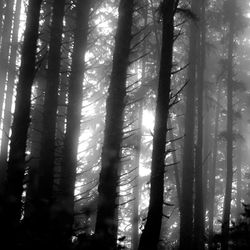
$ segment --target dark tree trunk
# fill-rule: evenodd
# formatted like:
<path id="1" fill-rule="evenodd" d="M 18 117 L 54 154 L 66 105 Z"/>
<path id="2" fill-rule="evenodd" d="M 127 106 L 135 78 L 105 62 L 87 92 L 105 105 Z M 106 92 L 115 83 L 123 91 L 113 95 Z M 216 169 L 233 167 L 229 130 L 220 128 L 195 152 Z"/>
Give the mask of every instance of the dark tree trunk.
<path id="1" fill-rule="evenodd" d="M 64 143 L 64 149 L 61 173 L 61 187 L 63 215 L 64 217 L 63 229 L 66 230 L 66 240 L 71 241 L 73 223 L 74 215 L 74 193 L 76 177 L 77 161 L 78 145 L 80 133 L 81 114 L 83 95 L 83 82 L 85 67 L 84 56 L 87 48 L 88 26 L 89 17 L 91 5 L 91 0 L 77 0 L 76 11 L 77 15 L 76 20 L 76 24 L 74 34 L 74 44 L 72 58 L 71 73 L 69 83 L 69 90 L 67 114 L 67 120 L 66 133 Z"/>
<path id="2" fill-rule="evenodd" d="M 2 35 L 2 40 L 0 54 L 0 114 L 2 114 L 2 110 L 3 106 L 6 81 L 8 69 L 9 55 L 9 51 L 11 43 L 11 38 L 12 24 L 13 16 L 14 0 L 8 0 L 7 2 L 6 0 L 6 5 L 4 11 L 5 16 L 4 21 Z"/>
<path id="3" fill-rule="evenodd" d="M 19 76 L 19 81 L 17 85 L 17 90 L 16 103 L 12 131 L 8 164 L 6 188 L 5 196 L 6 196 L 4 211 L 4 219 L 1 224 L 1 237 L 5 237 L 4 241 L 9 239 L 7 237 L 11 237 L 7 244 L 13 243 L 15 240 L 15 231 L 18 226 L 22 210 L 22 203 L 23 183 L 25 168 L 25 151 L 26 147 L 27 133 L 30 122 L 31 89 L 35 74 L 36 48 L 37 44 L 39 24 L 40 8 L 42 0 L 30 0 L 29 2 L 24 39 L 21 56 L 21 64 Z"/>
<path id="4" fill-rule="evenodd" d="M 205 59 L 205 44 L 206 40 L 205 13 L 205 1 L 203 0 L 200 4 L 200 22 L 199 43 L 197 47 L 199 54 L 197 73 L 198 77 L 197 81 L 198 105 L 198 111 L 197 118 L 198 122 L 197 135 L 196 156 L 195 167 L 195 197 L 194 220 L 194 240 L 193 249 L 199 250 L 203 250 L 205 246 L 205 220 L 204 205 L 203 194 L 204 196 L 203 187 L 203 126 L 203 117 L 204 97 L 203 99 L 204 91 L 204 81 Z"/>
<path id="5" fill-rule="evenodd" d="M 41 53 L 39 53 L 38 61 L 42 61 L 39 70 L 36 75 L 36 81 L 35 102 L 33 108 L 31 112 L 32 119 L 30 131 L 30 158 L 28 166 L 28 173 L 26 194 L 25 201 L 25 217 L 26 223 L 31 217 L 35 207 L 33 203 L 37 193 L 38 187 L 38 174 L 39 160 L 41 148 L 42 128 L 42 120 L 44 97 L 45 82 L 45 78 L 47 63 L 47 59 L 49 30 L 51 15 L 51 3 L 47 1 L 42 3 L 41 8 L 44 15 L 40 17 L 45 21 L 40 29 L 40 47 Z"/>
<path id="6" fill-rule="evenodd" d="M 99 193 L 96 223 L 95 232 L 102 242 L 102 249 L 106 250 L 115 249 L 117 236 L 116 234 L 118 222 L 116 221 L 117 197 L 117 187 L 119 178 L 120 158 L 120 154 L 123 130 L 123 115 L 125 107 L 126 87 L 127 69 L 129 64 L 130 44 L 132 36 L 131 34 L 134 2 L 133 0 L 120 0 L 119 15 L 115 41 L 115 46 L 113 58 L 113 66 L 111 76 L 110 86 L 108 92 L 109 95 L 106 104 L 106 116 L 104 136 L 104 141 L 102 151 L 101 169 L 98 189 Z"/>
<path id="7" fill-rule="evenodd" d="M 138 250 L 156 250 L 157 248 L 160 236 L 163 210 L 164 181 L 165 165 L 165 151 L 167 131 L 167 123 L 169 110 L 170 98 L 171 76 L 173 50 L 174 34 L 174 17 L 175 11 L 178 1 L 172 0 L 168 1 L 166 0 L 162 2 L 161 11 L 163 23 L 162 32 L 162 43 L 160 67 L 159 78 L 158 93 L 156 107 L 155 127 L 154 128 L 153 147 L 151 168 L 150 189 L 150 198 L 149 207 L 146 224 L 141 236 Z"/>
<path id="8" fill-rule="evenodd" d="M 232 195 L 233 168 L 233 92 L 232 88 L 233 80 L 233 58 L 234 38 L 234 34 L 235 30 L 234 26 L 235 10 L 236 5 L 234 0 L 228 0 L 230 5 L 231 15 L 231 19 L 229 23 L 228 38 L 228 48 L 227 71 L 228 69 L 227 76 L 227 152 L 226 161 L 227 165 L 226 180 L 226 184 L 224 200 L 223 214 L 222 225 L 222 250 L 228 250 L 229 233 L 230 221 L 231 203 Z"/>
<path id="9" fill-rule="evenodd" d="M 55 141 L 56 119 L 57 107 L 58 89 L 60 77 L 61 46 L 62 41 L 63 23 L 65 3 L 65 0 L 54 0 L 52 8 L 52 16 L 50 37 L 48 57 L 48 66 L 46 78 L 45 96 L 44 101 L 43 116 L 42 131 L 43 135 L 41 141 L 41 148 L 39 166 L 38 190 L 37 205 L 36 209 L 38 213 L 37 217 L 39 217 L 39 227 L 45 229 L 48 225 L 50 219 L 49 214 L 52 203 L 52 196 L 54 180 L 54 165 Z"/>
<path id="10" fill-rule="evenodd" d="M 6 176 L 7 164 L 8 149 L 9 139 L 9 135 L 12 117 L 11 112 L 12 103 L 15 78 L 17 73 L 16 68 L 16 60 L 18 48 L 18 34 L 20 21 L 20 17 L 21 5 L 22 1 L 17 1 L 14 18 L 14 24 L 13 28 L 11 46 L 11 50 L 8 68 L 8 78 L 6 96 L 4 113 L 3 128 L 1 147 L 0 158 L 0 168 L 1 166 L 0 175 L 0 190 L 3 190 L 3 185 L 5 181 Z"/>
<path id="11" fill-rule="evenodd" d="M 182 185 L 182 201 L 180 209 L 180 250 L 192 250 L 193 230 L 193 198 L 194 168 L 194 137 L 195 115 L 195 95 L 196 73 L 196 60 L 197 36 L 197 27 L 195 23 L 191 23 L 190 25 L 189 56 L 189 68 L 188 75 L 189 81 L 186 92 L 186 101 L 185 124 L 185 134 L 184 143 L 183 162 Z M 198 5 L 196 1 L 192 0 L 192 12 L 197 15 L 198 11 Z"/>

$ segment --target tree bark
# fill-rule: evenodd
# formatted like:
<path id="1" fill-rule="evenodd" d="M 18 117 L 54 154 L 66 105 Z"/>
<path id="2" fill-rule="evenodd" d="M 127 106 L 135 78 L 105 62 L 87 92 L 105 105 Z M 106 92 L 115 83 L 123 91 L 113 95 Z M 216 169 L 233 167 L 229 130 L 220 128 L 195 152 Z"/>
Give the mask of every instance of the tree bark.
<path id="1" fill-rule="evenodd" d="M 40 8 L 42 0 L 30 0 L 29 2 L 24 39 L 21 56 L 21 63 L 19 76 L 19 80 L 17 86 L 17 92 L 15 109 L 13 122 L 8 165 L 5 198 L 6 196 L 5 202 L 3 218 L 1 225 L 1 231 L 5 231 L 0 234 L 3 238 L 3 242 L 8 241 L 7 244 L 13 243 L 16 237 L 15 232 L 18 226 L 21 215 L 24 172 L 25 172 L 25 153 L 28 127 L 30 123 L 30 117 L 31 89 L 35 74 L 35 70 L 36 50 L 38 35 L 39 24 Z M 11 237 L 9 241 L 7 239 Z"/>
<path id="2" fill-rule="evenodd" d="M 197 27 L 195 23 L 191 23 L 190 26 L 189 54 L 189 66 L 188 75 L 189 81 L 186 92 L 186 99 L 185 126 L 184 150 L 183 155 L 183 160 L 182 187 L 182 203 L 180 209 L 180 250 L 192 250 L 193 230 L 193 201 L 194 165 L 194 138 L 195 116 L 195 95 L 196 73 L 196 66 L 197 62 L 196 58 L 197 54 L 196 52 L 197 44 Z M 194 0 L 192 0 L 191 8 L 193 13 L 197 15 L 198 11 L 198 3 Z"/>
<path id="3" fill-rule="evenodd" d="M 42 132 L 43 134 L 41 142 L 41 148 L 39 164 L 38 190 L 37 205 L 36 209 L 40 218 L 39 227 L 44 228 L 48 226 L 49 220 L 49 212 L 51 208 L 54 179 L 55 141 L 56 119 L 57 107 L 58 89 L 60 78 L 61 47 L 62 41 L 63 23 L 65 3 L 65 0 L 54 0 L 52 8 L 52 16 L 49 47 L 48 58 L 48 65 L 46 78 L 46 82 L 44 104 L 43 115 Z"/>
<path id="4" fill-rule="evenodd" d="M 102 243 L 102 249 L 106 250 L 115 249 L 117 236 L 116 234 L 118 223 L 116 220 L 117 198 L 117 187 L 119 178 L 120 158 L 120 154 L 123 130 L 123 115 L 125 107 L 126 87 L 127 69 L 129 64 L 130 44 L 132 36 L 131 34 L 134 2 L 133 0 L 121 0 L 119 7 L 119 15 L 115 41 L 115 46 L 113 58 L 113 65 L 110 84 L 108 92 L 108 96 L 106 104 L 106 116 L 103 147 L 102 150 L 101 169 L 98 188 L 99 194 L 97 210 L 97 214 L 95 232 Z"/>
<path id="5" fill-rule="evenodd" d="M 91 0 L 77 0 L 76 11 L 77 15 L 76 20 L 76 24 L 74 34 L 74 45 L 73 49 L 71 71 L 69 83 L 69 91 L 67 113 L 67 123 L 64 144 L 63 157 L 61 173 L 61 187 L 63 215 L 65 216 L 65 222 L 63 223 L 63 227 L 66 232 L 66 240 L 71 241 L 73 223 L 74 219 L 74 194 L 76 177 L 78 146 L 80 133 L 81 115 L 83 95 L 83 81 L 85 70 L 85 65 L 84 56 L 87 48 L 88 26 L 91 4 Z"/>
<path id="6" fill-rule="evenodd" d="M 227 150 L 226 163 L 227 161 L 226 183 L 223 212 L 222 227 L 222 250 L 228 250 L 229 233 L 230 221 L 231 203 L 232 195 L 233 168 L 233 92 L 232 88 L 233 80 L 233 57 L 234 37 L 235 27 L 234 29 L 235 5 L 235 0 L 228 0 L 232 11 L 231 15 L 231 19 L 229 23 L 228 38 L 228 42 L 229 42 L 228 46 L 227 73 Z"/>
<path id="7" fill-rule="evenodd" d="M 162 44 L 161 55 L 158 90 L 157 95 L 156 112 L 154 132 L 153 142 L 152 163 L 151 162 L 150 195 L 149 208 L 146 223 L 140 239 L 139 250 L 155 250 L 157 249 L 160 236 L 163 208 L 164 183 L 165 163 L 165 151 L 167 131 L 167 123 L 169 111 L 170 98 L 171 76 L 174 35 L 174 16 L 178 1 L 172 0 L 168 1 L 166 0 L 162 2 L 161 11 L 163 23 L 162 32 Z"/>

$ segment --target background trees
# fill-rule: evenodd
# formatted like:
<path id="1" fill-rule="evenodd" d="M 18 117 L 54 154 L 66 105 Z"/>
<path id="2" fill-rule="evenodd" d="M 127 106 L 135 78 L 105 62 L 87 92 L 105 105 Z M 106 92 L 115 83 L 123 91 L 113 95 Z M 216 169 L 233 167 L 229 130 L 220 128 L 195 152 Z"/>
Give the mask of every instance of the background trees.
<path id="1" fill-rule="evenodd" d="M 0 196 L 1 242 L 8 243 L 5 249 L 40 249 L 52 247 L 56 249 L 99 249 L 119 249 L 123 247 L 130 249 L 214 249 L 221 244 L 224 250 L 240 244 L 235 236 L 245 223 L 249 200 L 249 68 L 249 2 L 232 0 L 180 1 L 143 0 L 139 1 L 88 1 L 54 0 L 40 1 L 0 1 L 0 74 L 1 88 L 0 99 L 1 113 Z M 245 217 L 240 216 L 245 207 Z"/>

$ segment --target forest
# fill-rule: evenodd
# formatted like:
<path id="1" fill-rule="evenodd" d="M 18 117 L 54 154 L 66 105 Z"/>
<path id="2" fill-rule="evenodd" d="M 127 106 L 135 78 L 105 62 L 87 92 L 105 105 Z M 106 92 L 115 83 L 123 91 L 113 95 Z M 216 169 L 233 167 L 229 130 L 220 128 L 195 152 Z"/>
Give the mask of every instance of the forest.
<path id="1" fill-rule="evenodd" d="M 0 234 L 0 248 L 4 250 L 122 250 L 250 250 L 250 1 L 244 0 L 0 0 Z"/>

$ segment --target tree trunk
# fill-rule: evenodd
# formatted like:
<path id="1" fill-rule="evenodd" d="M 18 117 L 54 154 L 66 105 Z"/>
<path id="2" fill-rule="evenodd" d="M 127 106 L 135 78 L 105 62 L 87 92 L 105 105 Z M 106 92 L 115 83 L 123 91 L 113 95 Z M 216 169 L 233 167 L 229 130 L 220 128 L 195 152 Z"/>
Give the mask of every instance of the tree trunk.
<path id="1" fill-rule="evenodd" d="M 0 171 L 0 190 L 4 189 L 3 185 L 5 181 L 6 175 L 7 165 L 8 149 L 9 139 L 9 135 L 12 117 L 11 112 L 12 103 L 13 97 L 13 93 L 15 81 L 16 73 L 17 75 L 16 66 L 16 60 L 18 48 L 18 34 L 20 21 L 20 17 L 21 5 L 22 1 L 17 1 L 15 11 L 14 20 L 14 24 L 13 28 L 11 46 L 11 50 L 8 68 L 8 79 L 6 95 L 4 114 L 2 138 L 1 144 L 0 161 L 1 170 Z"/>
<path id="2" fill-rule="evenodd" d="M 149 207 L 146 224 L 141 236 L 138 250 L 156 250 L 157 248 L 160 236 L 163 210 L 164 181 L 165 165 L 165 151 L 167 131 L 167 123 L 169 110 L 170 98 L 171 76 L 174 35 L 174 16 L 178 1 L 172 0 L 168 1 L 166 0 L 162 2 L 161 11 L 163 23 L 162 32 L 162 44 L 158 91 L 154 132 L 153 143 L 152 161 L 151 165 L 150 192 L 150 196 Z"/>
<path id="3" fill-rule="evenodd" d="M 5 241 L 6 239 L 8 244 L 15 242 L 15 231 L 18 226 L 22 210 L 22 203 L 23 183 L 25 168 L 25 151 L 26 147 L 27 133 L 30 122 L 30 117 L 31 89 L 35 74 L 36 47 L 37 43 L 38 35 L 40 8 L 42 0 L 30 0 L 29 2 L 24 39 L 21 56 L 21 64 L 19 76 L 19 81 L 17 85 L 17 90 L 16 103 L 13 122 L 8 165 L 7 175 L 6 192 L 5 191 L 6 201 L 4 211 L 4 220 L 2 220 L 1 229 L 1 235 Z M 12 237 L 11 238 L 8 242 L 8 237 Z"/>
<path id="4" fill-rule="evenodd" d="M 66 240 L 70 242 L 72 234 L 72 229 L 74 218 L 74 194 L 76 177 L 77 161 L 78 145 L 80 133 L 81 114 L 83 95 L 83 81 L 85 69 L 84 56 L 87 48 L 88 26 L 91 4 L 91 0 L 84 1 L 78 0 L 76 7 L 76 13 L 77 13 L 75 30 L 74 33 L 74 44 L 72 58 L 71 73 L 69 83 L 69 90 L 67 114 L 67 120 L 66 133 L 64 143 L 64 149 L 61 173 L 61 187 L 63 215 L 65 220 L 62 226 L 65 231 L 66 229 Z"/>
<path id="5" fill-rule="evenodd" d="M 230 217 L 232 193 L 233 169 L 233 92 L 232 88 L 233 80 L 233 58 L 234 36 L 234 31 L 235 4 L 234 0 L 227 0 L 231 2 L 230 3 L 232 13 L 230 23 L 229 22 L 228 40 L 229 44 L 228 45 L 227 73 L 227 152 L 226 160 L 227 164 L 226 183 L 224 202 L 223 213 L 222 226 L 222 250 L 228 250 L 229 233 L 230 221 Z"/>
<path id="6" fill-rule="evenodd" d="M 121 0 L 119 7 L 119 15 L 115 41 L 115 46 L 113 58 L 113 65 L 110 84 L 108 92 L 109 95 L 106 104 L 106 116 L 103 147 L 102 150 L 101 169 L 98 189 L 99 193 L 95 233 L 102 243 L 102 249 L 106 250 L 115 249 L 117 236 L 115 232 L 117 231 L 118 221 L 116 221 L 117 197 L 117 187 L 119 178 L 120 158 L 120 154 L 123 130 L 123 115 L 125 107 L 126 87 L 127 69 L 129 64 L 130 44 L 132 38 L 131 34 L 134 2 L 133 0 Z"/>
<path id="7" fill-rule="evenodd" d="M 7 2 L 6 0 L 5 12 L 5 17 L 3 27 L 2 40 L 0 54 L 0 117 L 2 117 L 3 104 L 5 91 L 6 81 L 8 70 L 9 55 L 9 51 L 11 43 L 11 38 L 12 24 L 13 16 L 14 0 L 8 0 Z"/>
<path id="8" fill-rule="evenodd" d="M 180 209 L 180 250 L 191 250 L 193 237 L 192 238 L 193 230 L 193 194 L 194 172 L 194 138 L 195 116 L 195 98 L 196 70 L 196 66 L 197 62 L 196 60 L 197 36 L 197 27 L 195 23 L 190 24 L 189 57 L 189 68 L 188 75 L 189 81 L 186 92 L 186 101 L 185 124 L 185 132 L 184 145 L 183 160 L 182 187 L 182 203 Z M 197 15 L 198 11 L 198 5 L 196 1 L 192 0 L 192 4 L 191 8 L 193 13 Z"/>
<path id="9" fill-rule="evenodd" d="M 199 54 L 198 56 L 199 58 L 197 73 L 198 77 L 197 81 L 198 105 L 198 124 L 196 152 L 195 169 L 195 192 L 194 225 L 194 240 L 193 249 L 199 250 L 203 250 L 205 246 L 205 219 L 203 193 L 204 195 L 203 188 L 203 117 L 204 97 L 203 99 L 204 91 L 204 81 L 205 59 L 205 46 L 206 38 L 205 15 L 205 2 L 206 1 L 202 0 L 199 7 L 200 9 L 200 22 L 199 43 L 197 47 Z"/>
<path id="10" fill-rule="evenodd" d="M 39 227 L 45 229 L 48 225 L 50 219 L 49 215 L 52 203 L 52 196 L 54 180 L 54 163 L 55 141 L 56 119 L 57 107 L 58 89 L 60 77 L 61 46 L 62 41 L 63 23 L 64 14 L 65 0 L 54 0 L 52 8 L 52 16 L 48 58 L 48 65 L 46 78 L 45 97 L 44 102 L 43 117 L 42 132 L 43 134 L 41 142 L 41 148 L 39 164 L 39 169 L 37 206 L 36 209 L 38 213 L 37 217 L 39 217 Z"/>
<path id="11" fill-rule="evenodd" d="M 218 134 L 219 120 L 220 108 L 221 90 L 221 86 L 220 84 L 217 94 L 217 103 L 215 117 L 214 137 L 212 158 L 212 164 L 209 175 L 209 195 L 208 214 L 208 218 L 209 222 L 208 229 L 208 246 L 210 250 L 214 249 L 213 242 L 214 231 L 213 228 L 214 213 L 215 199 L 215 183 L 216 169 L 217 159 L 218 151 L 217 153 L 218 145 Z"/>

